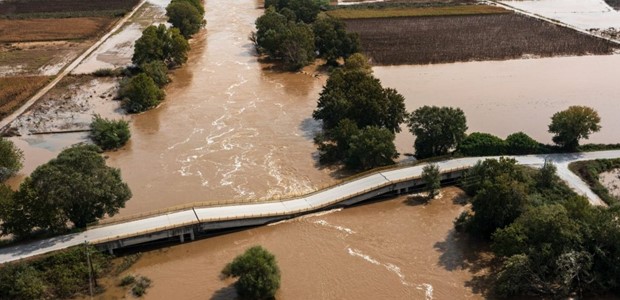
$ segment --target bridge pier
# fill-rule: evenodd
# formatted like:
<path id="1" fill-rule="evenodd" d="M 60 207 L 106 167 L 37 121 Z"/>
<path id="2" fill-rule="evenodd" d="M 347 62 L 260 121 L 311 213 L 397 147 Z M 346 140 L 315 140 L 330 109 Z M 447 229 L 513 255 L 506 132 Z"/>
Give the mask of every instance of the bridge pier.
<path id="1" fill-rule="evenodd" d="M 194 229 L 193 226 L 190 230 L 190 237 L 191 241 L 194 241 L 195 239 Z"/>

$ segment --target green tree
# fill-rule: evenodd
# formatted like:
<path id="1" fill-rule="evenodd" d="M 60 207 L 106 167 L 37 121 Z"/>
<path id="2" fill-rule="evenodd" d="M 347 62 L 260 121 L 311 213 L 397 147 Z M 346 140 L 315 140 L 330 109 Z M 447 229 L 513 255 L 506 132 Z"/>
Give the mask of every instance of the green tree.
<path id="1" fill-rule="evenodd" d="M 130 132 L 128 122 L 123 120 L 118 120 L 116 121 L 103 118 L 98 115 L 94 115 L 93 119 L 90 126 L 91 130 L 90 137 L 96 144 L 104 150 L 115 149 L 122 147 L 129 139 L 131 135 Z"/>
<path id="2" fill-rule="evenodd" d="M 203 2 L 202 0 L 172 0 L 171 3 L 183 3 L 183 2 L 191 4 L 193 7 L 197 9 L 201 16 L 202 17 L 204 17 L 205 11 L 204 7 Z"/>
<path id="3" fill-rule="evenodd" d="M 4 181 L 16 173 L 22 168 L 23 156 L 23 152 L 13 144 L 13 142 L 0 136 L 0 182 Z"/>
<path id="4" fill-rule="evenodd" d="M 187 62 L 187 53 L 189 50 L 189 44 L 177 28 L 167 28 L 163 23 L 158 26 L 151 25 L 145 29 L 141 37 L 135 42 L 134 53 L 132 60 L 133 64 L 140 66 L 146 63 L 159 60 L 170 66 L 177 66 Z"/>
<path id="5" fill-rule="evenodd" d="M 411 113 L 408 124 L 410 131 L 414 134 L 416 138 L 414 146 L 415 147 L 416 157 L 421 158 L 444 155 L 454 148 L 464 139 L 467 128 L 465 115 L 460 108 L 429 106 L 424 106 Z"/>
<path id="6" fill-rule="evenodd" d="M 368 126 L 358 131 L 355 135 L 351 136 L 348 142 L 348 151 L 344 161 L 345 165 L 350 169 L 355 169 L 366 170 L 381 166 L 389 165 L 394 163 L 394 159 L 399 155 L 394 145 L 394 141 L 395 135 L 387 129 L 373 126 Z"/>
<path id="7" fill-rule="evenodd" d="M 425 189 L 428 193 L 428 199 L 434 199 L 437 195 L 441 187 L 441 176 L 439 168 L 436 164 L 427 164 L 423 169 L 421 176 L 421 178 L 425 184 Z"/>
<path id="8" fill-rule="evenodd" d="M 464 155 L 469 156 L 480 156 L 501 155 L 506 153 L 506 143 L 500 138 L 496 136 L 486 133 L 474 132 L 469 135 L 463 139 L 460 143 L 458 147 L 458 151 Z"/>
<path id="9" fill-rule="evenodd" d="M 342 21 L 331 17 L 325 14 L 320 14 L 319 16 L 313 24 L 313 28 L 314 32 L 316 49 L 319 52 L 319 56 L 326 59 L 328 64 L 337 65 L 337 59 L 342 58 L 347 58 L 353 54 L 360 51 L 360 43 L 359 36 L 355 33 L 348 33 L 346 30 L 346 24 Z"/>
<path id="10" fill-rule="evenodd" d="M 158 105 L 164 97 L 164 93 L 155 83 L 151 78 L 144 73 L 140 73 L 129 80 L 121 86 L 120 94 L 123 99 L 122 105 L 129 113 L 136 113 L 145 111 Z"/>
<path id="11" fill-rule="evenodd" d="M 349 119 L 342 119 L 334 129 L 317 134 L 314 141 L 318 146 L 320 163 L 325 164 L 331 164 L 345 159 L 349 151 L 350 145 L 349 141 L 352 136 L 359 134 L 359 129 L 355 123 L 355 122 Z"/>
<path id="12" fill-rule="evenodd" d="M 469 195 L 474 196 L 482 189 L 485 184 L 491 184 L 502 175 L 505 175 L 515 180 L 529 184 L 530 180 L 529 176 L 524 172 L 524 168 L 518 165 L 515 159 L 501 157 L 498 159 L 488 159 L 478 162 L 464 174 L 460 182 L 463 188 Z"/>
<path id="13" fill-rule="evenodd" d="M 297 70 L 309 64 L 313 61 L 315 56 L 314 49 L 314 35 L 310 26 L 302 23 L 289 23 L 288 29 L 284 38 L 280 49 L 283 61 L 291 70 Z"/>
<path id="14" fill-rule="evenodd" d="M 34 229 L 39 229 L 55 232 L 65 231 L 68 221 L 72 222 L 76 228 L 83 228 L 89 223 L 93 222 L 107 214 L 111 216 L 124 206 L 126 201 L 132 196 L 129 188 L 121 179 L 120 170 L 105 166 L 105 159 L 99 155 L 100 148 L 90 145 L 76 145 L 62 151 L 56 158 L 45 164 L 38 167 L 20 186 L 19 190 L 5 208 L 0 211 L 9 213 L 0 217 L 5 221 L 2 225 L 3 233 L 23 236 L 28 234 Z"/>
<path id="15" fill-rule="evenodd" d="M 483 238 L 490 238 L 493 233 L 499 228 L 503 228 L 509 225 L 525 211 L 529 192 L 527 184 L 518 181 L 504 174 L 502 174 L 491 182 L 485 183 L 471 201 L 473 214 L 468 225 L 469 232 Z"/>
<path id="16" fill-rule="evenodd" d="M 273 8 L 268 8 L 263 15 L 258 18 L 255 23 L 256 27 L 255 42 L 258 53 L 264 53 L 273 58 L 280 57 L 281 48 L 286 35 L 284 34 L 288 31 L 287 27 L 289 23 L 286 17 L 279 13 Z"/>
<path id="17" fill-rule="evenodd" d="M 568 150 L 573 151 L 577 149 L 580 139 L 588 139 L 590 134 L 597 132 L 601 129 L 600 122 L 600 118 L 597 112 L 592 108 L 584 106 L 570 106 L 568 109 L 554 114 L 551 119 L 551 123 L 549 126 L 549 132 L 554 134 L 553 141 L 557 144 Z"/>
<path id="18" fill-rule="evenodd" d="M 196 33 L 207 24 L 203 17 L 204 11 L 202 14 L 192 3 L 185 1 L 173 1 L 166 7 L 166 16 L 168 16 L 170 22 L 174 27 L 178 28 L 181 34 L 187 39 L 191 38 Z"/>
<path id="19" fill-rule="evenodd" d="M 168 74 L 168 69 L 166 65 L 163 61 L 156 60 L 154 61 L 148 62 L 140 66 L 141 71 L 151 78 L 160 88 L 166 86 L 170 81 Z"/>
<path id="20" fill-rule="evenodd" d="M 238 256 L 221 271 L 226 276 L 239 277 L 239 279 L 235 284 L 235 288 L 239 296 L 244 299 L 254 299 L 258 300 L 265 299 L 273 299 L 280 286 L 280 271 L 276 261 L 275 256 L 260 246 L 255 246 L 246 250 L 244 254 Z"/>
<path id="21" fill-rule="evenodd" d="M 347 72 L 355 71 L 360 72 L 367 74 L 372 74 L 372 68 L 367 57 L 361 53 L 354 53 L 345 60 L 344 69 Z"/>
<path id="22" fill-rule="evenodd" d="M 313 113 L 313 118 L 323 122 L 323 129 L 327 131 L 335 127 L 343 119 L 349 119 L 355 122 L 360 129 L 369 126 L 383 127 L 394 133 L 400 132 L 400 124 L 406 119 L 406 113 L 403 96 L 393 89 L 382 87 L 380 81 L 373 76 L 360 72 L 347 72 L 337 69 L 330 75 L 318 101 L 317 108 Z"/>
<path id="23" fill-rule="evenodd" d="M 522 132 L 518 132 L 509 135 L 506 139 L 506 143 L 508 154 L 517 155 L 534 154 L 539 153 L 540 149 L 540 144 L 535 140 L 530 137 L 526 134 Z"/>

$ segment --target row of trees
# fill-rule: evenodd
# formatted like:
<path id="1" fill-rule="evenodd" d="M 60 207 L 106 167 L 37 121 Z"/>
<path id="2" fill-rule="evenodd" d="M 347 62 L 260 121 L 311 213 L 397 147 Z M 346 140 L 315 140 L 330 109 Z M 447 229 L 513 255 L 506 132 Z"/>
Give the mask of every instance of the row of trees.
<path id="1" fill-rule="evenodd" d="M 347 33 L 345 23 L 320 12 L 321 7 L 329 4 L 314 0 L 266 0 L 265 5 L 266 9 L 264 15 L 256 20 L 256 32 L 252 34 L 251 38 L 255 45 L 258 52 L 263 53 L 274 59 L 282 60 L 287 67 L 294 70 L 301 68 L 313 62 L 316 56 L 323 58 L 331 65 L 337 65 L 338 58 L 346 58 L 360 50 L 359 38 L 355 33 Z"/>
<path id="2" fill-rule="evenodd" d="M 187 40 L 200 30 L 207 23 L 204 19 L 204 6 L 200 0 L 174 0 L 168 5 L 166 15 L 173 26 L 169 28 L 163 24 L 147 27 L 140 38 L 136 41 L 132 62 L 137 67 L 138 73 L 130 78 L 125 79 L 121 84 L 120 95 L 123 100 L 123 106 L 129 113 L 140 113 L 156 106 L 164 99 L 165 94 L 162 88 L 171 81 L 167 74 L 170 68 L 178 67 L 187 61 L 190 46 Z"/>
<path id="3" fill-rule="evenodd" d="M 313 113 L 313 118 L 322 122 L 322 131 L 315 136 L 315 142 L 318 146 L 320 162 L 325 164 L 342 163 L 348 168 L 364 170 L 390 164 L 398 157 L 394 144 L 395 133 L 400 132 L 402 123 L 407 123 L 410 131 L 416 138 L 414 146 L 417 159 L 446 155 L 455 150 L 467 156 L 536 154 L 550 147 L 541 144 L 522 132 L 511 134 L 504 140 L 489 134 L 477 132 L 467 135 L 467 121 L 464 113 L 460 108 L 429 106 L 420 107 L 410 114 L 406 112 L 403 96 L 392 88 L 383 88 L 379 80 L 373 76 L 371 68 L 366 57 L 358 53 L 347 58 L 343 68 L 334 69 L 318 99 L 317 107 Z M 575 151 L 581 139 L 600 129 L 598 113 L 591 108 L 582 106 L 572 106 L 553 115 L 549 129 L 554 135 L 553 140 L 565 151 Z"/>
<path id="4" fill-rule="evenodd" d="M 619 207 L 605 208 L 591 206 L 585 198 L 577 195 L 555 175 L 555 167 L 549 163 L 540 170 L 533 170 L 517 165 L 515 160 L 503 158 L 499 160 L 488 160 L 479 163 L 467 172 L 463 180 L 463 187 L 473 198 L 471 212 L 466 212 L 455 222 L 457 229 L 477 237 L 491 241 L 491 249 L 501 261 L 501 268 L 496 272 L 494 290 L 499 296 L 542 295 L 558 298 L 586 294 L 600 294 L 620 289 L 620 265 L 617 260 L 620 256 L 620 211 Z"/>
<path id="5" fill-rule="evenodd" d="M 40 166 L 28 177 L 21 184 L 18 191 L 14 192 L 4 185 L 0 185 L 0 215 L 2 235 L 12 234 L 19 238 L 27 237 L 36 231 L 44 231 L 50 233 L 56 233 L 65 232 L 70 224 L 77 228 L 83 228 L 107 214 L 111 216 L 118 212 L 132 195 L 128 185 L 122 182 L 120 170 L 106 166 L 104 158 L 100 154 L 100 149 L 93 145 L 76 145 L 62 151 L 56 158 Z"/>

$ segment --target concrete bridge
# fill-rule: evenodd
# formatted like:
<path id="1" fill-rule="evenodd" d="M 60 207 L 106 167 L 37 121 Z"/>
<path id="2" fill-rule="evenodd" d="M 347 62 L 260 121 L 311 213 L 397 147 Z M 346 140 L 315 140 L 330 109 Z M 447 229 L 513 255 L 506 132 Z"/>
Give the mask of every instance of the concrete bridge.
<path id="1" fill-rule="evenodd" d="M 384 195 L 406 193 L 414 188 L 423 184 L 420 178 L 424 164 L 410 166 L 396 166 L 392 168 L 372 171 L 327 188 L 306 195 L 285 200 L 255 203 L 199 204 L 189 205 L 184 208 L 165 211 L 128 218 L 117 222 L 90 228 L 83 232 L 61 236 L 0 249 L 0 264 L 47 253 L 86 243 L 92 244 L 111 253 L 116 249 L 164 239 L 177 238 L 183 243 L 186 238 L 193 240 L 197 233 L 225 229 L 261 225 L 327 209 L 351 205 Z M 517 160 L 518 164 L 540 167 L 548 160 L 553 162 L 557 167 L 559 176 L 578 193 L 586 196 L 593 205 L 605 205 L 588 187 L 581 179 L 568 170 L 568 164 L 575 161 L 601 159 L 620 158 L 620 150 L 582 153 L 518 156 L 507 156 Z M 465 171 L 481 160 L 499 157 L 476 157 L 455 159 L 436 162 L 440 169 L 444 181 L 459 179 Z"/>

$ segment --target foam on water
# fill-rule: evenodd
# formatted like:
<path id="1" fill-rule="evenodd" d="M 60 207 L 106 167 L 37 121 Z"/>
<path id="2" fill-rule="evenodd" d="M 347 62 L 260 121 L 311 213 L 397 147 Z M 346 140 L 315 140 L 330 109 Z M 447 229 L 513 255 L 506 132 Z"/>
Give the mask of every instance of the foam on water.
<path id="1" fill-rule="evenodd" d="M 336 229 L 336 230 L 344 232 L 348 234 L 355 234 L 356 232 L 349 228 L 344 227 L 336 225 L 333 225 L 324 220 L 318 220 L 313 223 L 316 224 L 321 225 L 328 228 Z"/>

